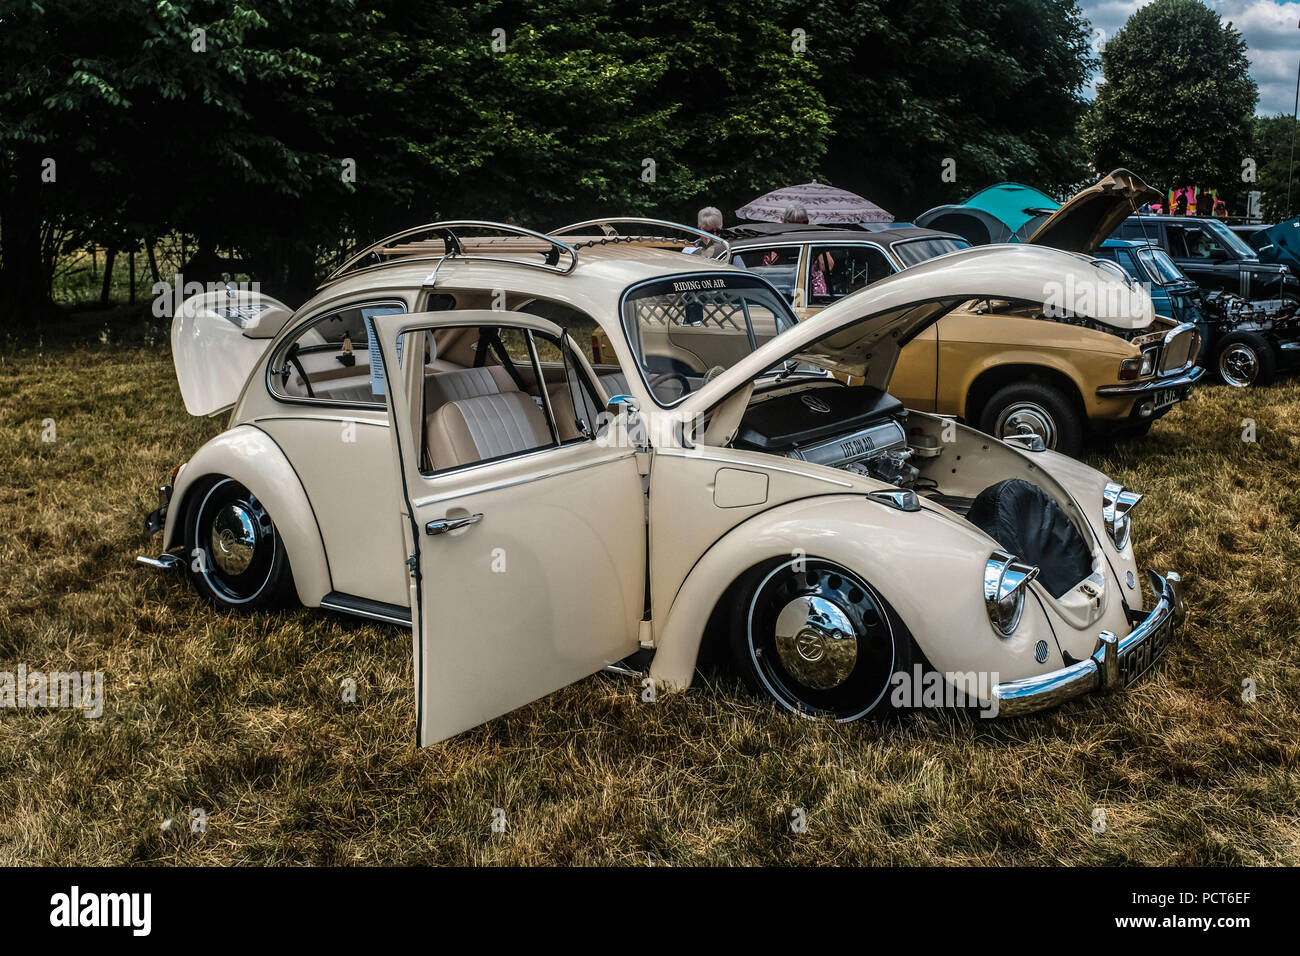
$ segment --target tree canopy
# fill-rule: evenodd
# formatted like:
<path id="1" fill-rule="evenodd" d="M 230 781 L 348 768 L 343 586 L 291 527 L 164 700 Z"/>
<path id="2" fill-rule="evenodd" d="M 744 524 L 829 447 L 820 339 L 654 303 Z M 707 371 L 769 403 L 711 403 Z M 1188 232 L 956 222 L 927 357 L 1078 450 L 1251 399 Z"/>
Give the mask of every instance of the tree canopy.
<path id="1" fill-rule="evenodd" d="M 1129 167 L 1163 189 L 1192 185 L 1231 189 L 1234 196 L 1242 190 L 1242 162 L 1251 156 L 1253 112 L 1258 98 L 1257 85 L 1250 75 L 1245 42 L 1231 23 L 1221 23 L 1217 13 L 1198 0 L 1157 0 L 1135 12 L 1104 48 L 1102 59 L 1103 78 L 1093 107 L 1085 122 L 1084 138 L 1095 168 Z"/>
<path id="2" fill-rule="evenodd" d="M 1082 156 L 1074 136 L 1088 64 L 1087 26 L 1073 0 L 937 0 L 920 6 L 899 0 L 824 0 L 755 4 L 732 0 L 526 0 L 520 3 L 388 0 L 0 0 L 0 316 L 47 298 L 53 234 L 65 249 L 98 245 L 125 251 L 172 232 L 236 254 L 265 285 L 304 292 L 345 245 L 436 218 L 499 218 L 545 228 L 596 215 L 650 214 L 689 222 L 704 203 L 730 211 L 766 190 L 819 177 L 865 194 L 905 217 L 1003 178 L 1022 178 L 1051 189 L 1083 179 Z M 942 177 L 944 159 L 955 159 L 955 179 Z"/>

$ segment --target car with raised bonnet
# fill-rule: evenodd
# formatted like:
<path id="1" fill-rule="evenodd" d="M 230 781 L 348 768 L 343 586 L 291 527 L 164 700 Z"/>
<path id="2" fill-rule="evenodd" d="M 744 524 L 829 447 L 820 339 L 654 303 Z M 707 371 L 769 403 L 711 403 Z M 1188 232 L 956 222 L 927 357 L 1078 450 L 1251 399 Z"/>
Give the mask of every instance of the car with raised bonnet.
<path id="1" fill-rule="evenodd" d="M 1084 317 L 1061 308 L 1064 278 L 1050 283 L 1033 303 L 1009 303 L 988 297 L 965 303 L 915 337 L 900 353 L 891 388 L 910 408 L 955 416 L 993 436 L 1036 433 L 1050 448 L 1075 457 L 1089 434 L 1139 435 L 1186 398 L 1203 371 L 1195 366 L 1201 336 L 1193 324 L 1097 302 Z M 1014 187 L 1024 214 L 1006 226 L 989 211 L 973 206 L 945 206 L 916 218 L 932 227 L 881 225 L 862 227 L 744 224 L 731 228 L 733 262 L 772 280 L 790 299 L 798 316 L 807 318 L 862 288 L 947 252 L 984 243 L 1016 241 L 1092 256 L 1136 200 L 1152 192 L 1132 174 L 1119 169 L 1062 205 L 1015 183 L 991 188 L 1001 201 L 989 208 L 1006 216 L 1007 191 Z M 1088 278 L 1119 296 L 1134 294 L 1111 281 L 1125 275 L 1109 263 Z"/>
<path id="2" fill-rule="evenodd" d="M 255 292 L 210 293 L 187 300 L 172 323 L 173 354 L 184 404 L 193 415 L 228 414 L 228 427 L 180 465 L 145 530 L 162 536 L 161 554 L 143 563 L 182 570 L 207 601 L 225 610 L 259 609 L 287 599 L 411 628 L 420 743 L 435 743 L 608 667 L 644 668 L 661 689 L 690 687 L 703 640 L 717 640 L 751 687 L 795 714 L 847 720 L 915 705 L 903 684 L 922 672 L 1004 716 L 1025 713 L 1135 680 L 1163 651 L 1184 613 L 1178 574 L 1138 574 L 1130 514 L 1142 497 L 1026 434 L 1001 442 L 944 417 L 907 408 L 888 391 L 900 351 L 955 307 L 976 297 L 1031 302 L 1049 279 L 1095 280 L 1095 264 L 1051 249 L 993 247 L 953 253 L 881 281 L 800 323 L 766 279 L 730 265 L 725 241 L 714 258 L 679 251 L 696 230 L 657 221 L 613 219 L 543 233 L 487 222 L 441 222 L 389 237 L 345 262 L 299 310 Z M 598 328 L 613 352 L 596 362 L 584 344 Z M 1150 320 L 1150 299 L 1136 298 L 1132 322 Z M 1079 281 L 1065 304 L 1086 317 Z"/>

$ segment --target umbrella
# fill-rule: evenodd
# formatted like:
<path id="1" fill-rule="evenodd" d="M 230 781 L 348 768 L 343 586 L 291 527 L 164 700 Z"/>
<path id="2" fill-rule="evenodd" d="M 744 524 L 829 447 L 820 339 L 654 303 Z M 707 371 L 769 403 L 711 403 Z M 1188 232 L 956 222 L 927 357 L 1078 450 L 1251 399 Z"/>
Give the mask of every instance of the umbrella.
<path id="1" fill-rule="evenodd" d="M 737 210 L 736 214 L 741 220 L 781 222 L 786 208 L 794 203 L 802 205 L 807 209 L 810 224 L 836 223 L 894 222 L 894 215 L 855 193 L 818 183 L 813 183 L 784 187 L 765 194 Z"/>

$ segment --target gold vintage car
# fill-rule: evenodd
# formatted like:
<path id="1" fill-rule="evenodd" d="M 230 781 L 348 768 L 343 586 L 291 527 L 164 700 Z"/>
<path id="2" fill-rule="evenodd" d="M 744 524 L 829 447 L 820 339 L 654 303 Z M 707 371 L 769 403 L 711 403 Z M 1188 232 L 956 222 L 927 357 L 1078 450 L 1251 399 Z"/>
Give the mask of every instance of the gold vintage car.
<path id="1" fill-rule="evenodd" d="M 228 428 L 190 455 L 145 526 L 163 545 L 145 564 L 182 571 L 216 608 L 244 611 L 290 600 L 410 628 L 420 741 L 430 744 L 504 713 L 639 652 L 658 687 L 689 687 L 705 634 L 717 634 L 749 686 L 791 712 L 843 720 L 915 706 L 979 701 L 989 715 L 1022 713 L 1137 679 L 1164 649 L 1183 613 L 1177 574 L 1138 576 L 1129 514 L 1141 498 L 1089 467 L 1028 440 L 1000 442 L 948 419 L 906 409 L 888 390 L 899 346 L 969 298 L 992 295 L 1025 302 L 1055 275 L 1073 279 L 1065 304 L 1083 316 L 1092 263 L 1052 249 L 989 246 L 917 266 L 799 323 L 770 283 L 719 260 L 680 253 L 682 226 L 638 221 L 639 236 L 611 236 L 602 224 L 579 224 L 556 236 L 493 223 L 441 222 L 392 237 L 356 255 L 296 312 L 259 292 L 214 291 L 186 300 L 172 324 L 173 354 L 182 397 L 192 415 L 229 414 Z M 578 344 L 598 326 L 613 348 L 605 363 L 593 363 Z M 1133 320 L 1150 319 L 1151 299 L 1136 297 Z"/>
<path id="2" fill-rule="evenodd" d="M 1138 326 L 1125 320 L 1128 311 L 1099 303 L 1094 320 L 1070 315 L 1056 307 L 1064 288 L 1046 288 L 1041 305 L 1015 305 L 989 300 L 970 301 L 916 337 L 900 354 L 891 389 L 910 407 L 957 417 L 987 433 L 1002 437 L 1022 433 L 1038 434 L 1050 448 L 1076 456 L 1088 431 L 1140 435 L 1184 397 L 1204 371 L 1196 366 L 1201 334 L 1194 327 L 1159 316 Z M 803 320 L 847 295 L 895 273 L 970 245 L 960 235 L 907 226 L 871 228 L 749 224 L 730 230 L 732 262 L 762 275 L 785 293 Z M 1026 242 L 1090 256 L 1133 209 L 1155 193 L 1131 173 L 1119 169 L 1077 195 L 1044 220 Z M 1115 264 L 1096 260 L 1099 278 L 1127 280 Z"/>

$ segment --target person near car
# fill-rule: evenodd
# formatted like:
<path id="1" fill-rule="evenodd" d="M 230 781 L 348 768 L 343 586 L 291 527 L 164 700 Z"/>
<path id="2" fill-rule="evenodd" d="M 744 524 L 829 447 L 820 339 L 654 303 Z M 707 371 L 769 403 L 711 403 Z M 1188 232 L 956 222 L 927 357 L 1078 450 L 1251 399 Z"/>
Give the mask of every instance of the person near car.
<path id="1" fill-rule="evenodd" d="M 817 255 L 812 264 L 810 274 L 809 292 L 813 296 L 828 296 L 828 278 L 835 265 L 835 260 L 829 252 L 823 251 Z M 783 213 L 783 221 L 787 223 L 810 223 L 806 207 L 796 203 L 787 206 Z M 768 262 L 768 256 L 764 257 L 764 265 L 771 265 L 775 260 L 777 254 L 773 251 L 768 254 L 772 261 Z"/>
<path id="2" fill-rule="evenodd" d="M 707 206 L 699 210 L 697 217 L 697 228 L 701 231 L 720 238 L 723 225 L 723 219 L 721 211 L 717 207 Z M 682 251 L 688 254 L 708 254 L 712 253 L 713 240 L 702 236 L 694 245 L 687 247 Z"/>

